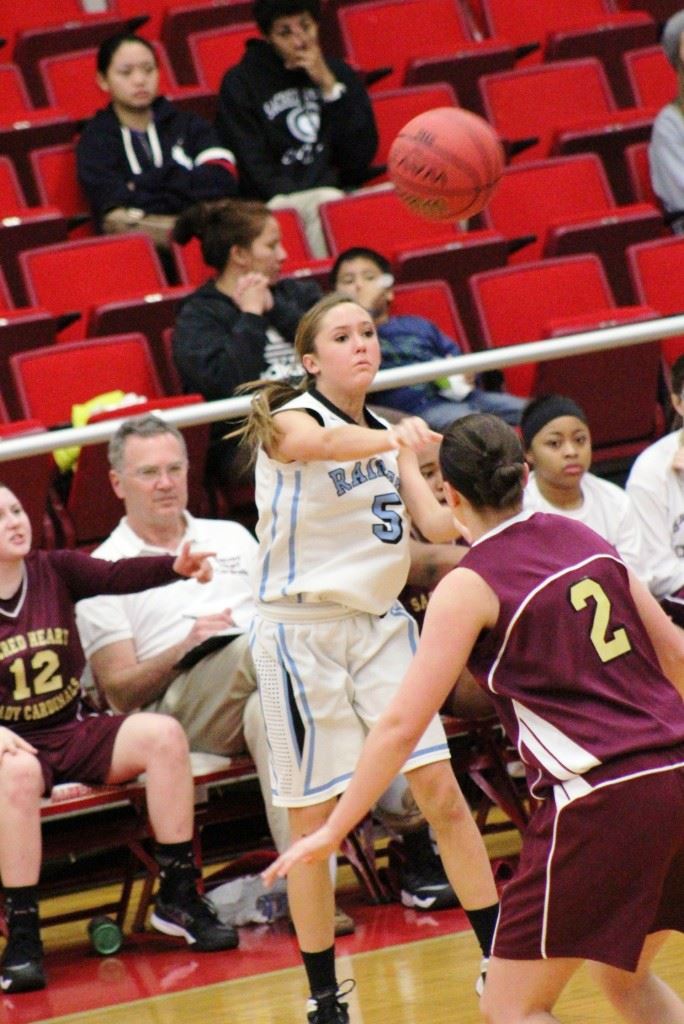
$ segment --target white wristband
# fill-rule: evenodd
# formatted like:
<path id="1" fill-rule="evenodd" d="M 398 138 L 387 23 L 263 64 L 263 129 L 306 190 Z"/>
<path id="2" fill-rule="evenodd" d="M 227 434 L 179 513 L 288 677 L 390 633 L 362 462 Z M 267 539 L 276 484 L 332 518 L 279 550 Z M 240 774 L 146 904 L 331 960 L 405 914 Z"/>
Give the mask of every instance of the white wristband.
<path id="1" fill-rule="evenodd" d="M 331 103 L 340 99 L 347 91 L 346 87 L 343 83 L 336 81 L 329 93 L 321 95 L 325 103 Z"/>

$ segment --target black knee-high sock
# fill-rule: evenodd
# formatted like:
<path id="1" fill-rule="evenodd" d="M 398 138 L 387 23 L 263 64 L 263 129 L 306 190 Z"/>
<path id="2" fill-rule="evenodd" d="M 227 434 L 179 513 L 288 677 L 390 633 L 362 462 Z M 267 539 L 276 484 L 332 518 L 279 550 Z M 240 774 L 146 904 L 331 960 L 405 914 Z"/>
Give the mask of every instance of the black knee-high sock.
<path id="1" fill-rule="evenodd" d="M 499 904 L 498 902 L 490 906 L 474 910 L 464 910 L 479 942 L 484 957 L 489 957 L 491 953 L 491 949 L 499 911 Z"/>
<path id="2" fill-rule="evenodd" d="M 333 945 L 327 949 L 319 952 L 309 953 L 301 951 L 302 958 L 306 971 L 312 996 L 316 997 L 337 990 L 337 984 L 335 966 L 335 947 Z"/>
<path id="3" fill-rule="evenodd" d="M 195 867 L 191 840 L 182 842 L 170 844 L 156 843 L 155 856 L 161 870 L 161 876 L 159 892 L 163 899 L 168 899 L 174 895 L 183 884 L 194 883 L 197 873 Z"/>
<path id="4" fill-rule="evenodd" d="M 4 887 L 4 894 L 8 925 L 10 930 L 18 928 L 39 932 L 39 919 L 37 885 L 16 887 Z"/>

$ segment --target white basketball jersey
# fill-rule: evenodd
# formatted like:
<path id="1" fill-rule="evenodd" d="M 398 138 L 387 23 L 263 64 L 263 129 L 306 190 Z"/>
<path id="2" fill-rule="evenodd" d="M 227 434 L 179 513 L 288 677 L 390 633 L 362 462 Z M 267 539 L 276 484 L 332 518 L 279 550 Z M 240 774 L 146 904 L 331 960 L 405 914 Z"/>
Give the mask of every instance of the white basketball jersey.
<path id="1" fill-rule="evenodd" d="M 350 462 L 321 461 L 282 463 L 270 459 L 261 448 L 256 461 L 256 502 L 259 513 L 257 528 L 259 552 L 255 597 L 264 602 L 284 601 L 336 603 L 373 614 L 383 614 L 389 609 L 406 582 L 410 561 L 408 520 L 399 492 L 398 462 L 395 450 Z M 347 425 L 353 421 L 315 392 L 302 394 L 277 410 L 307 409 L 324 428 Z M 386 430 L 387 424 L 368 413 L 368 426 Z"/>

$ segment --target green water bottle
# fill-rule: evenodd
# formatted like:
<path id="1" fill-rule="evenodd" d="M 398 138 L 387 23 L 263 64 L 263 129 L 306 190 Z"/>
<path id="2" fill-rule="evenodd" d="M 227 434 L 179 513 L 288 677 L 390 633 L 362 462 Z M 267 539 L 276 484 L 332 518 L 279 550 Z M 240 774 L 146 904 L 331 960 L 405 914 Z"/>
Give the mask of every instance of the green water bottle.
<path id="1" fill-rule="evenodd" d="M 123 934 L 117 923 L 109 917 L 100 914 L 89 921 L 88 930 L 91 943 L 94 949 L 103 956 L 109 956 L 119 951 L 123 942 Z"/>

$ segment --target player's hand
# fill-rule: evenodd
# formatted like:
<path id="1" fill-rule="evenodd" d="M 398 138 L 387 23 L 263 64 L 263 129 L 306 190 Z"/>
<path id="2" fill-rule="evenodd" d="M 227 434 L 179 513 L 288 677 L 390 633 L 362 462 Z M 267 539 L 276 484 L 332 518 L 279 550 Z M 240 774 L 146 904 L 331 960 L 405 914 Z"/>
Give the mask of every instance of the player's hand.
<path id="1" fill-rule="evenodd" d="M 5 753 L 14 756 L 20 751 L 24 751 L 33 754 L 37 754 L 36 748 L 10 729 L 0 725 L 0 759 Z"/>
<path id="2" fill-rule="evenodd" d="M 262 315 L 273 308 L 273 296 L 270 289 L 269 279 L 263 274 L 256 272 L 250 272 L 239 277 L 232 298 L 235 303 L 241 311 L 258 315 Z"/>
<path id="3" fill-rule="evenodd" d="M 391 427 L 389 432 L 399 448 L 408 448 L 416 452 L 423 450 L 428 444 L 441 442 L 442 435 L 432 430 L 424 420 L 418 417 L 409 416 L 402 419 Z"/>
<path id="4" fill-rule="evenodd" d="M 299 839 L 262 873 L 264 884 L 270 888 L 278 878 L 285 877 L 294 866 L 300 863 L 309 863 L 328 859 L 330 855 L 336 851 L 339 845 L 339 839 L 333 835 L 331 830 L 326 823 L 310 835 Z"/>
<path id="5" fill-rule="evenodd" d="M 213 569 L 208 559 L 214 556 L 216 552 L 191 552 L 191 542 L 185 542 L 173 563 L 173 570 L 179 575 L 194 579 L 201 583 L 207 583 L 212 579 Z"/>

